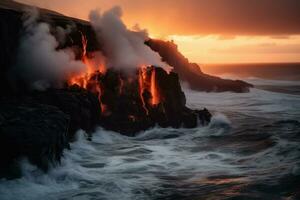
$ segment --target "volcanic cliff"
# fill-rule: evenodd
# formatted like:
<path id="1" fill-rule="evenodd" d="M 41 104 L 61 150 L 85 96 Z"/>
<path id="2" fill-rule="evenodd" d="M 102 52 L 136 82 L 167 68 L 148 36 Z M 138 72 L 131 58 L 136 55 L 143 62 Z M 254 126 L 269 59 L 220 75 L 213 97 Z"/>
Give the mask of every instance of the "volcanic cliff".
<path id="1" fill-rule="evenodd" d="M 24 9 L 30 7 L 11 1 L 5 0 L 0 3 L 0 85 L 0 177 L 14 178 L 20 175 L 18 160 L 23 157 L 27 158 L 31 163 L 46 171 L 52 165 L 59 163 L 64 149 L 69 147 L 69 142 L 73 140 L 75 132 L 80 129 L 86 131 L 90 139 L 95 127 L 100 126 L 130 136 L 134 136 L 139 132 L 157 125 L 164 127 L 180 127 L 193 128 L 199 125 L 208 125 L 211 115 L 207 109 L 199 110 L 192 110 L 186 107 L 186 101 L 185 96 L 181 88 L 178 75 L 174 72 L 168 72 L 159 66 L 141 66 L 130 72 L 118 69 L 110 68 L 94 71 L 90 70 L 93 54 L 103 48 L 102 43 L 98 40 L 92 27 L 88 22 L 64 16 L 54 12 L 43 9 L 39 10 L 40 15 L 37 23 L 45 23 L 38 27 L 47 32 L 49 26 L 49 35 L 57 35 L 58 26 L 64 28 L 73 27 L 63 42 L 58 44 L 54 51 L 58 51 L 70 48 L 75 55 L 74 62 L 79 62 L 88 68 L 86 72 L 77 76 L 65 77 L 64 84 L 59 87 L 52 85 L 42 89 L 33 89 L 25 71 L 21 71 L 16 66 L 19 61 L 20 48 L 26 29 L 24 25 Z M 22 57 L 27 59 L 29 52 L 24 51 Z M 39 47 L 32 45 L 29 50 Z M 46 59 L 40 62 L 48 64 Z"/>
<path id="2" fill-rule="evenodd" d="M 186 107 L 186 100 L 180 84 L 180 80 L 188 83 L 193 90 L 210 91 L 220 92 L 224 91 L 245 92 L 251 85 L 241 81 L 225 80 L 202 73 L 198 65 L 190 63 L 178 50 L 175 43 L 149 39 L 142 46 L 152 53 L 151 49 L 161 55 L 161 59 L 174 69 L 168 72 L 163 66 L 149 65 L 143 65 L 131 69 L 130 71 L 94 63 L 94 59 L 99 52 L 103 57 L 108 56 L 105 47 L 105 41 L 101 40 L 97 36 L 95 29 L 89 22 L 64 16 L 58 13 L 44 9 L 38 9 L 39 13 L 36 23 L 26 28 L 24 18 L 25 10 L 31 7 L 13 1 L 3 0 L 0 4 L 0 94 L 0 155 L 1 159 L 0 176 L 14 177 L 19 175 L 18 160 L 22 157 L 26 157 L 32 163 L 45 170 L 59 162 L 65 148 L 69 148 L 69 142 L 73 140 L 76 131 L 80 129 L 85 130 L 91 139 L 91 134 L 97 125 L 129 136 L 134 136 L 139 132 L 155 126 L 181 128 L 179 127 L 192 128 L 202 125 L 207 125 L 210 121 L 211 115 L 207 109 L 199 110 L 192 110 Z M 23 60 L 20 61 L 20 48 L 26 34 L 30 37 L 36 33 L 27 31 L 35 26 L 41 29 L 46 36 L 38 35 L 45 46 L 47 39 L 54 40 L 57 44 L 53 50 L 55 55 L 66 54 L 67 50 L 71 50 L 74 55 L 73 62 L 86 67 L 86 71 L 71 76 L 67 75 L 63 76 L 63 85 L 49 84 L 39 83 L 37 88 L 33 89 L 31 83 L 35 76 L 47 76 L 48 71 L 38 70 L 35 75 L 28 76 L 28 70 L 22 71 L 16 65 L 25 65 L 31 54 L 27 51 L 38 49 L 34 44 L 21 54 Z M 46 65 L 51 64 L 50 60 L 40 60 L 47 58 L 32 57 L 40 61 L 37 66 L 43 70 L 43 63 Z M 62 43 L 58 37 L 61 30 L 67 30 Z M 36 66 L 29 66 L 30 71 Z M 137 33 L 127 32 L 133 35 Z"/>

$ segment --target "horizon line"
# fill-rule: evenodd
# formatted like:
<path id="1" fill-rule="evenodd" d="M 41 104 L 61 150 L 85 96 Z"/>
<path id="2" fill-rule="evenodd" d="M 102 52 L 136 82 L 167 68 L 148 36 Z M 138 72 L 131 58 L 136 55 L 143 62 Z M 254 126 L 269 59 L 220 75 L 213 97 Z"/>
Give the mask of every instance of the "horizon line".
<path id="1" fill-rule="evenodd" d="M 251 64 L 299 64 L 300 66 L 300 62 L 226 62 L 222 63 L 222 62 L 213 63 L 207 62 L 209 63 L 197 63 L 195 64 L 202 65 L 236 65 Z"/>

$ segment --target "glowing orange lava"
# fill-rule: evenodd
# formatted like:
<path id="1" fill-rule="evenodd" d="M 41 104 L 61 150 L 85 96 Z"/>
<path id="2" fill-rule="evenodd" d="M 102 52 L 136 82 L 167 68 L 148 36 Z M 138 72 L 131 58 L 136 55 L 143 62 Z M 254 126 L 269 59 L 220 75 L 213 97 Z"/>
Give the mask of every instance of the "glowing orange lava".
<path id="1" fill-rule="evenodd" d="M 151 74 L 150 88 L 151 96 L 152 94 L 151 104 L 154 105 L 158 105 L 160 103 L 159 94 L 157 86 L 156 77 L 156 72 L 154 68 L 153 67 Z"/>
<path id="2" fill-rule="evenodd" d="M 145 83 L 146 77 L 146 68 L 143 66 L 142 66 L 139 71 L 139 91 L 140 97 L 142 101 L 143 107 L 145 109 L 147 116 L 149 113 L 149 112 L 147 108 L 146 107 L 146 103 L 144 99 L 143 95 L 145 88 L 144 81 Z"/>
<path id="3" fill-rule="evenodd" d="M 154 67 L 148 67 L 142 66 L 139 71 L 139 86 L 140 92 L 139 90 L 141 101 L 142 99 L 143 106 L 147 113 L 148 114 L 149 112 L 146 105 L 147 105 L 147 103 L 152 106 L 156 106 L 161 102 L 159 90 L 157 84 L 156 75 L 156 71 Z M 146 92 L 148 92 L 151 94 L 151 98 L 149 99 L 145 99 L 144 93 Z"/>
<path id="4" fill-rule="evenodd" d="M 109 111 L 107 105 L 103 104 L 101 98 L 105 92 L 102 84 L 100 79 L 106 72 L 106 68 L 104 64 L 99 65 L 94 60 L 95 55 L 92 53 L 87 51 L 87 47 L 88 41 L 84 34 L 81 33 L 82 37 L 82 50 L 81 61 L 85 64 L 86 68 L 85 72 L 79 75 L 69 78 L 68 83 L 70 85 L 76 84 L 81 87 L 84 88 L 97 95 L 102 111 L 102 115 L 109 115 Z M 147 115 L 149 114 L 149 107 L 155 107 L 160 104 L 161 100 L 159 89 L 157 82 L 156 71 L 155 67 L 141 66 L 138 72 L 139 93 L 143 106 Z M 133 79 L 129 78 L 125 80 L 120 74 L 119 80 L 120 82 L 119 89 L 119 95 L 123 94 L 124 87 L 127 83 L 131 83 Z"/>
<path id="5" fill-rule="evenodd" d="M 96 56 L 92 54 L 94 53 L 89 53 L 89 56 L 87 52 L 87 47 L 88 41 L 85 35 L 81 33 L 82 45 L 82 54 L 81 59 L 84 64 L 85 64 L 86 68 L 85 72 L 84 73 L 70 78 L 68 82 L 71 86 L 72 85 L 76 84 L 80 86 L 80 87 L 87 88 L 87 84 L 92 74 L 96 71 L 98 71 L 105 74 L 106 68 L 104 65 L 97 65 L 93 60 L 93 58 Z"/>
<path id="6" fill-rule="evenodd" d="M 100 75 L 105 73 L 107 68 L 103 65 L 97 65 L 92 59 L 96 56 L 91 53 L 88 55 L 87 51 L 87 47 L 88 41 L 85 35 L 81 33 L 82 45 L 82 54 L 81 59 L 85 66 L 86 67 L 85 72 L 79 75 L 69 78 L 68 83 L 69 85 L 73 85 L 75 84 L 83 88 L 87 89 L 98 96 L 98 98 L 101 108 L 103 114 L 108 113 L 107 105 L 106 107 L 101 101 L 101 96 L 103 92 L 103 88 L 101 88 L 101 83 L 99 79 Z"/>

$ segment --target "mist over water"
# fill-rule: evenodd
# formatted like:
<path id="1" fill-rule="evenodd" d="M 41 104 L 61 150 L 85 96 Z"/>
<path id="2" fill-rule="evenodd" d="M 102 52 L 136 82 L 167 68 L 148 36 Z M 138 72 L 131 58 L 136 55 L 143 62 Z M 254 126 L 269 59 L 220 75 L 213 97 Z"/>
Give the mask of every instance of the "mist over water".
<path id="1" fill-rule="evenodd" d="M 208 127 L 199 127 L 192 129 L 155 128 L 141 133 L 136 138 L 131 138 L 99 128 L 93 136 L 92 141 L 85 140 L 84 131 L 77 131 L 78 141 L 71 144 L 72 151 L 66 150 L 61 165 L 51 170 L 46 174 L 31 166 L 26 159 L 21 160 L 23 171 L 23 178 L 15 180 L 0 180 L 0 199 L 102 199 L 248 199 L 281 199 L 286 198 L 295 199 L 299 198 L 300 178 L 300 95 L 253 88 L 249 93 L 237 94 L 228 92 L 224 93 L 205 93 L 197 92 L 185 89 L 189 108 L 200 108 L 205 107 L 212 111 L 214 115 L 212 121 Z M 286 86 L 282 81 L 268 81 L 271 86 L 282 87 Z M 253 84 L 261 84 L 264 80 L 251 80 Z"/>

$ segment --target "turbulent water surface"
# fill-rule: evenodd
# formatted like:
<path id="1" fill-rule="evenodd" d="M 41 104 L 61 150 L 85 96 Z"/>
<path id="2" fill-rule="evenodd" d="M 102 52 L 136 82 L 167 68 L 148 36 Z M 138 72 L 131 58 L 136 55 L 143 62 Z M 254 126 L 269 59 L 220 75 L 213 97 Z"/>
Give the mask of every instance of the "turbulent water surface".
<path id="1" fill-rule="evenodd" d="M 85 140 L 82 132 L 78 132 L 78 141 L 72 144 L 72 151 L 66 150 L 62 165 L 53 169 L 45 175 L 25 160 L 21 161 L 24 177 L 16 180 L 0 180 L 0 200 L 23 199 L 104 199 L 110 200 L 119 199 L 296 199 L 300 198 L 300 109 L 299 82 L 277 81 L 268 81 L 253 79 L 249 81 L 259 86 L 248 93 L 242 94 L 224 93 L 212 94 L 195 92 L 187 90 L 186 94 L 189 107 L 194 108 L 206 107 L 214 113 L 212 121 L 208 127 L 201 127 L 190 129 L 155 128 L 141 133 L 136 138 L 131 138 L 100 129 L 95 133 L 91 142 Z"/>

